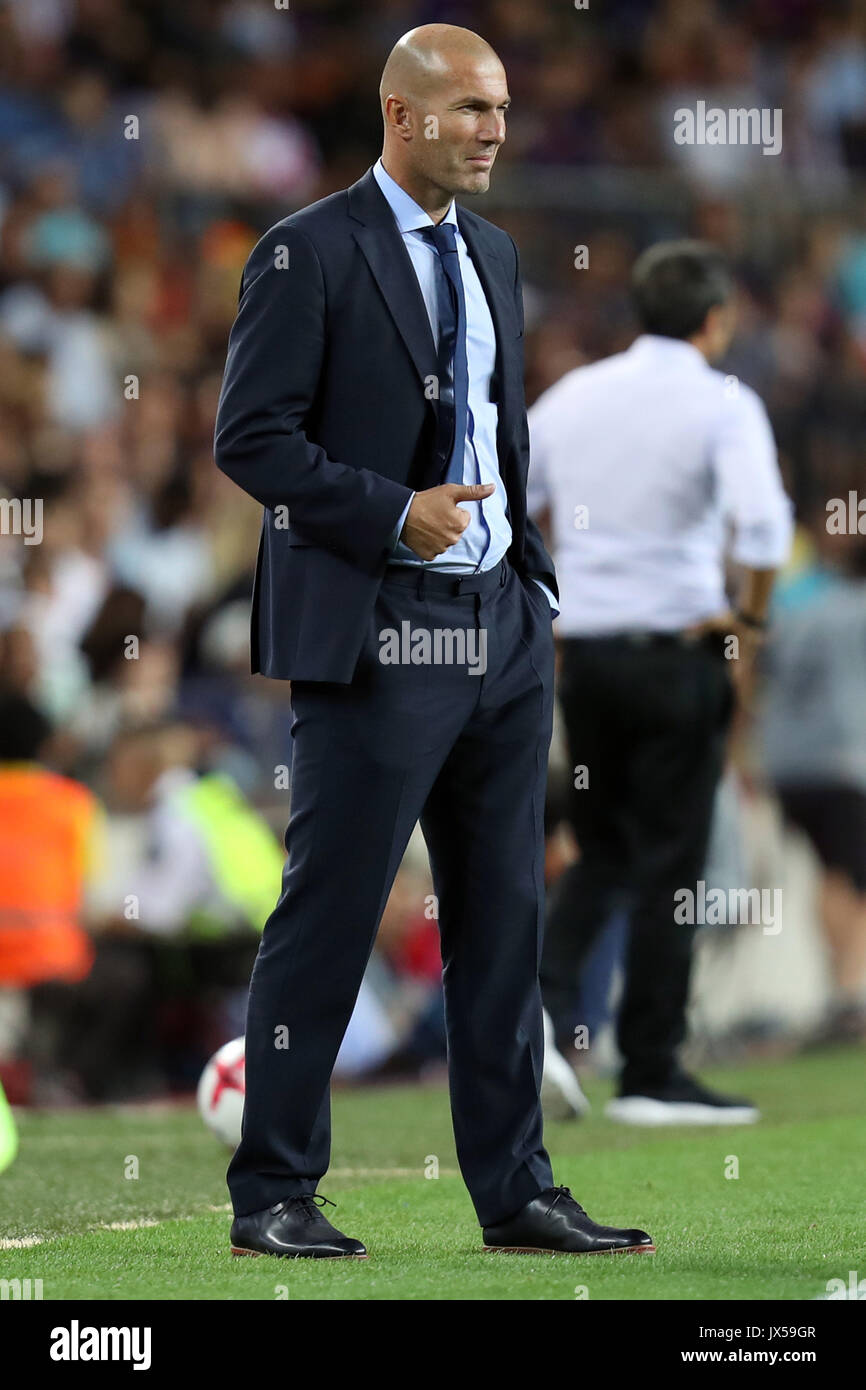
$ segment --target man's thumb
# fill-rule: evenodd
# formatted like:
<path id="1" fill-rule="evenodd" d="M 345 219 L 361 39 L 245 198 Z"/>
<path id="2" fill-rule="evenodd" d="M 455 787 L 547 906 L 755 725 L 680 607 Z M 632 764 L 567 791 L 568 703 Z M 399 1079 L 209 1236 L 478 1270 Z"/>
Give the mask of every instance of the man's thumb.
<path id="1" fill-rule="evenodd" d="M 495 490 L 495 484 L 452 485 L 452 497 L 455 502 L 466 500 L 480 500 L 492 494 Z"/>

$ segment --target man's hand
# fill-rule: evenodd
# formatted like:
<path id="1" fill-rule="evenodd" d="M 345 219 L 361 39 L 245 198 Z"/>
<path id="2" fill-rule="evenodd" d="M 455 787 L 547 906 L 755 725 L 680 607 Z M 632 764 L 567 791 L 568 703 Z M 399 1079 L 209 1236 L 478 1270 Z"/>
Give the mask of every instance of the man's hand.
<path id="1" fill-rule="evenodd" d="M 445 484 L 423 491 L 417 492 L 409 508 L 400 539 L 423 560 L 428 561 L 435 559 L 458 541 L 471 520 L 470 513 L 456 505 L 462 501 L 481 501 L 495 492 L 494 484 L 481 484 L 469 485 Z"/>
<path id="2" fill-rule="evenodd" d="M 741 706 L 748 707 L 751 703 L 754 687 L 754 670 L 756 656 L 765 639 L 763 632 L 739 620 L 733 611 L 729 610 L 704 621 L 687 630 L 687 635 L 697 641 L 711 634 L 717 635 L 721 643 L 731 637 L 736 638 L 736 643 L 731 652 L 731 676 Z"/>

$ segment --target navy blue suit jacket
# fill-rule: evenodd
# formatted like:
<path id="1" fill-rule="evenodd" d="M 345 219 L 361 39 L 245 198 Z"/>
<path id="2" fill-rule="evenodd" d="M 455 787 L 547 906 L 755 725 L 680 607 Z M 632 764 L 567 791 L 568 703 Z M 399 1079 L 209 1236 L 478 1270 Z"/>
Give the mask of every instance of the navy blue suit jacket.
<path id="1" fill-rule="evenodd" d="M 438 371 L 435 345 L 415 272 L 390 208 L 369 170 L 356 184 L 285 218 L 266 233 L 251 253 L 243 273 L 238 314 L 231 333 L 216 425 L 215 457 L 218 467 L 265 507 L 254 584 L 251 645 L 252 669 L 277 678 L 350 683 L 387 562 L 389 539 L 413 489 L 433 485 L 429 472 L 435 437 L 435 404 L 425 386 Z M 496 330 L 497 349 L 494 394 L 499 410 L 497 444 L 513 536 L 508 558 L 521 575 L 537 576 L 558 594 L 553 566 L 534 523 L 526 515 L 528 439 L 523 380 L 523 308 L 517 249 L 506 232 L 458 205 L 458 222 L 486 294 Z"/>

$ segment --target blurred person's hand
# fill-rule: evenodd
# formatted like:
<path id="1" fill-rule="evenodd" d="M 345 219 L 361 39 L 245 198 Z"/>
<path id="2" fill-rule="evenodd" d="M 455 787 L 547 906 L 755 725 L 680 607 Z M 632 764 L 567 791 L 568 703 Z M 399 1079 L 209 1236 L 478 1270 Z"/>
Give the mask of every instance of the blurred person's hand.
<path id="1" fill-rule="evenodd" d="M 686 630 L 686 636 L 696 642 L 716 637 L 724 658 L 730 663 L 732 680 L 739 705 L 743 708 L 750 708 L 753 694 L 755 658 L 764 640 L 765 632 L 745 622 L 732 610 L 728 609 Z"/>

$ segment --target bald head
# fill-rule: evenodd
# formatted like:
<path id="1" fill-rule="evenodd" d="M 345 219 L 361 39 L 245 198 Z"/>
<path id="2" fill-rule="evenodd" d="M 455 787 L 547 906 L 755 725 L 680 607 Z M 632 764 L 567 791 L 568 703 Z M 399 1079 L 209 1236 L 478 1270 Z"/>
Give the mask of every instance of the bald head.
<path id="1" fill-rule="evenodd" d="M 384 67 L 379 92 L 383 113 L 388 94 L 399 94 L 417 101 L 428 99 L 443 82 L 447 82 L 454 70 L 472 61 L 502 66 L 495 52 L 482 37 L 467 29 L 447 24 L 428 24 L 409 31 L 394 45 Z"/>
<path id="2" fill-rule="evenodd" d="M 445 24 L 428 24 L 407 32 L 392 49 L 383 71 L 379 92 L 384 125 L 383 163 L 388 172 L 437 220 L 436 210 L 443 215 L 455 192 L 480 193 L 487 189 L 495 155 L 505 136 L 505 115 L 509 102 L 505 71 L 493 48 L 479 35 L 467 29 Z"/>

